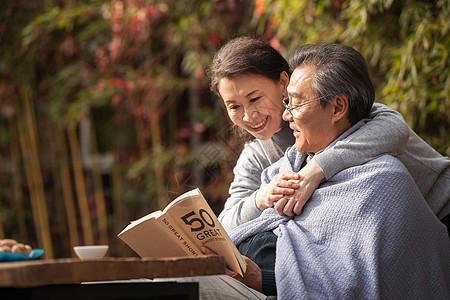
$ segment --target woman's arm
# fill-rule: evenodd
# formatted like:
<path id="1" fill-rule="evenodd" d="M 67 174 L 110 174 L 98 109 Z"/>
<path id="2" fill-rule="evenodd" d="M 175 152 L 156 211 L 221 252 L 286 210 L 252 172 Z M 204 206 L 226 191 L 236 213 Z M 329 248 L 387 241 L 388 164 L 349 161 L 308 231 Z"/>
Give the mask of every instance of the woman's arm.
<path id="1" fill-rule="evenodd" d="M 264 159 L 263 152 L 257 143 L 253 143 L 251 144 L 246 144 L 239 157 L 233 170 L 234 177 L 229 189 L 230 197 L 225 201 L 224 208 L 218 217 L 225 230 L 229 231 L 239 225 L 260 216 L 261 212 L 256 206 L 255 201 L 255 193 L 260 188 L 261 182 L 261 174 L 265 166 L 260 162 Z"/>
<path id="2" fill-rule="evenodd" d="M 376 103 L 372 108 L 369 117 L 371 120 L 352 134 L 337 143 L 331 148 L 324 152 L 314 156 L 313 160 L 317 163 L 323 172 L 326 179 L 329 179 L 339 172 L 347 168 L 365 163 L 383 154 L 389 154 L 396 156 L 403 152 L 409 138 L 410 131 L 401 114 L 382 104 Z"/>

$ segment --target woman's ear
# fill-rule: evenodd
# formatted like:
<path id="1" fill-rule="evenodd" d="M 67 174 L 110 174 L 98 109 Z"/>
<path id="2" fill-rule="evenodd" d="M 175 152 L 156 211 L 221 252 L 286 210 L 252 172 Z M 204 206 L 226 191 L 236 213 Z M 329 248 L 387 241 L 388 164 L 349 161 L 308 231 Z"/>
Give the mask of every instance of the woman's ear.
<path id="1" fill-rule="evenodd" d="M 348 114 L 349 106 L 348 98 L 346 96 L 342 95 L 338 95 L 333 99 L 334 105 L 333 117 L 333 121 L 337 122 L 343 118 L 346 118 Z"/>
<path id="2" fill-rule="evenodd" d="M 286 91 L 288 84 L 289 86 L 289 76 L 287 72 L 286 71 L 282 71 L 280 74 L 280 83 L 282 86 L 285 92 L 285 89 Z"/>

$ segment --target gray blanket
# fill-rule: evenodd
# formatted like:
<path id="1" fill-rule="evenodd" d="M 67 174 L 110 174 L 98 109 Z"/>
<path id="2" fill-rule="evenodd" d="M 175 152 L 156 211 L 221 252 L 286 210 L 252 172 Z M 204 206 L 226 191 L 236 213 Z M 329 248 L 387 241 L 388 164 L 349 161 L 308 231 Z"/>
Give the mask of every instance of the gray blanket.
<path id="1" fill-rule="evenodd" d="M 386 155 L 363 165 L 344 170 L 320 185 L 304 208 L 302 214 L 294 217 L 278 216 L 274 209 L 267 209 L 256 219 L 239 226 L 229 233 L 231 238 L 237 245 L 248 237 L 257 233 L 271 230 L 278 236 L 275 269 L 278 299 L 450 299 L 450 244 L 445 226 L 439 221 L 427 205 L 406 169 L 396 158 Z M 298 171 L 305 158 L 305 154 L 299 153 L 292 146 L 281 160 L 264 172 L 263 179 L 267 183 L 275 174 L 285 171 Z"/>

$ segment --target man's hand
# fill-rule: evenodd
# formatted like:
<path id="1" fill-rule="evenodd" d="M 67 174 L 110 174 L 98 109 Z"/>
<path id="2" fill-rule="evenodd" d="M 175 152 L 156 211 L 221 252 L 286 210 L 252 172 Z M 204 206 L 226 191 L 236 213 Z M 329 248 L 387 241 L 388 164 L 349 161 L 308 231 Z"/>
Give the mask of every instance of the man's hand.
<path id="1" fill-rule="evenodd" d="M 298 180 L 299 184 L 299 188 L 295 190 L 293 194 L 286 194 L 275 203 L 274 208 L 280 216 L 284 214 L 290 216 L 299 215 L 301 212 L 303 207 L 317 188 L 324 177 L 324 175 L 322 171 L 315 161 L 311 160 L 308 164 L 303 167 L 299 172 L 300 179 Z"/>
<path id="2" fill-rule="evenodd" d="M 249 287 L 254 289 L 260 292 L 262 291 L 262 279 L 261 270 L 258 265 L 246 256 L 242 256 L 247 265 L 246 271 L 243 277 L 231 270 L 227 268 L 226 275 L 227 275 L 243 283 Z M 217 255 L 207 247 L 201 247 L 202 252 L 207 255 Z"/>
<path id="3" fill-rule="evenodd" d="M 267 208 L 274 206 L 274 203 L 286 196 L 292 195 L 300 186 L 298 182 L 300 175 L 297 173 L 288 171 L 281 174 L 276 175 L 267 186 L 257 191 L 255 199 L 256 205 L 259 210 L 263 211 Z"/>

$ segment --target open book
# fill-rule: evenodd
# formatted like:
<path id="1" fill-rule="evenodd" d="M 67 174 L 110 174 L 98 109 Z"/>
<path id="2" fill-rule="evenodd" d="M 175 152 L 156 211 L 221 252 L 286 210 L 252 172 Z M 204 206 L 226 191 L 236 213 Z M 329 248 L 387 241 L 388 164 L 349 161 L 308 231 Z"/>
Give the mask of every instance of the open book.
<path id="1" fill-rule="evenodd" d="M 228 268 L 243 276 L 247 267 L 241 255 L 218 220 L 216 216 L 201 193 L 199 189 L 195 189 L 183 194 L 174 200 L 162 211 L 156 211 L 132 222 L 118 234 L 118 237 L 131 247 L 140 257 L 166 257 L 189 256 L 200 256 L 204 255 L 199 247 L 206 246 L 218 255 L 224 256 Z"/>

